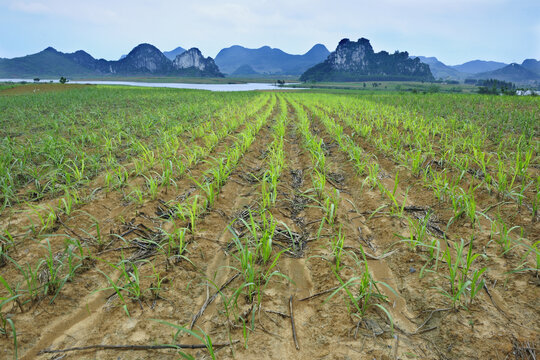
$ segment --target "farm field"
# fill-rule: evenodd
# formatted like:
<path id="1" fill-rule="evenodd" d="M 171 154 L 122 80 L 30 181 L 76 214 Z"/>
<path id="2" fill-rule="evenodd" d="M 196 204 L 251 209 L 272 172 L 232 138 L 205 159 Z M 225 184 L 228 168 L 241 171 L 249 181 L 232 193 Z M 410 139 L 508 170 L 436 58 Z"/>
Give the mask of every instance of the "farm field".
<path id="1" fill-rule="evenodd" d="M 286 87 L 299 88 L 309 88 L 314 90 L 318 89 L 331 90 L 358 90 L 367 93 L 385 93 L 391 91 L 405 92 L 428 93 L 438 92 L 447 93 L 477 93 L 477 87 L 473 85 L 462 84 L 432 83 L 424 83 L 412 81 L 366 81 L 364 82 L 322 82 L 295 84 L 286 85 Z"/>
<path id="2" fill-rule="evenodd" d="M 64 91 L 27 92 L 17 88 L 0 91 L 0 357 L 7 359 L 147 359 L 208 358 L 231 359 L 535 359 L 540 345 L 540 140 L 540 99 L 536 97 L 493 97 L 459 94 L 260 92 L 215 93 L 206 91 L 108 86 L 83 86 Z"/>

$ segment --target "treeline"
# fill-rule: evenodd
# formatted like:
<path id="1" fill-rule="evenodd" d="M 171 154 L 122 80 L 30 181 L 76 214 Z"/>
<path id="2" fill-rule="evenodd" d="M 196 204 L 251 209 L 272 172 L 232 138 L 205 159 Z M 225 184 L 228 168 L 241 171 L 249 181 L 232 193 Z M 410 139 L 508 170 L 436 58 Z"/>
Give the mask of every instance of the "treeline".
<path id="1" fill-rule="evenodd" d="M 464 84 L 468 84 L 478 86 L 478 93 L 483 94 L 503 94 L 514 95 L 516 90 L 516 85 L 513 83 L 495 79 L 480 80 L 474 79 L 466 79 Z"/>
<path id="2" fill-rule="evenodd" d="M 330 72 L 323 69 L 318 70 L 317 66 L 322 64 L 318 64 L 310 69 L 309 76 L 304 76 L 307 72 L 300 77 L 300 81 L 303 81 L 307 83 L 320 82 L 344 82 L 389 81 L 419 81 L 423 82 L 427 80 L 426 78 L 413 76 L 399 75 L 367 75 L 343 71 L 334 71 Z"/>

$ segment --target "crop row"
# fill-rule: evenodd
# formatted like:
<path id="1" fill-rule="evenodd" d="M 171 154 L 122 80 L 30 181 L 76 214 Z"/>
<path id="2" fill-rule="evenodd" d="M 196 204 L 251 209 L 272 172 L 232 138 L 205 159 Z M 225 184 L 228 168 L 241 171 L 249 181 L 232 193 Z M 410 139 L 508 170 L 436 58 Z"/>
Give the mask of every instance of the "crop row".
<path id="1" fill-rule="evenodd" d="M 540 197 L 540 175 L 532 165 L 538 163 L 540 144 L 533 136 L 528 138 L 524 135 L 508 137 L 495 148 L 487 146 L 491 143 L 489 131 L 481 129 L 477 123 L 450 121 L 440 118 L 426 118 L 412 115 L 399 109 L 378 105 L 362 100 L 341 99 L 338 103 L 328 102 L 326 107 L 331 115 L 343 121 L 364 139 L 386 155 L 390 155 L 398 162 L 407 166 L 415 176 L 421 175 L 425 178 L 433 175 L 438 167 L 444 169 L 435 176 L 443 177 L 442 182 L 453 185 L 460 182 L 470 176 L 480 181 L 481 187 L 500 196 L 512 199 L 520 205 L 526 200 L 534 218 L 537 214 Z M 448 178 L 448 172 L 453 172 L 452 178 Z"/>
<path id="2" fill-rule="evenodd" d="M 0 201 L 2 208 L 24 201 L 38 201 L 46 196 L 53 196 L 80 186 L 81 181 L 93 178 L 106 168 L 119 163 L 124 163 L 149 151 L 156 151 L 200 124 L 211 124 L 213 118 L 233 117 L 254 97 L 250 96 L 236 96 L 231 105 L 225 105 L 223 98 L 215 97 L 201 102 L 201 94 L 194 93 L 184 97 L 182 102 L 175 102 L 174 92 L 157 92 L 152 105 L 148 104 L 149 99 L 141 98 L 136 91 L 111 91 L 104 94 L 94 90 L 82 90 L 28 99 L 24 97 L 3 97 L 0 106 L 2 110 L 3 137 L 0 141 Z M 113 99 L 125 106 L 112 105 Z"/>

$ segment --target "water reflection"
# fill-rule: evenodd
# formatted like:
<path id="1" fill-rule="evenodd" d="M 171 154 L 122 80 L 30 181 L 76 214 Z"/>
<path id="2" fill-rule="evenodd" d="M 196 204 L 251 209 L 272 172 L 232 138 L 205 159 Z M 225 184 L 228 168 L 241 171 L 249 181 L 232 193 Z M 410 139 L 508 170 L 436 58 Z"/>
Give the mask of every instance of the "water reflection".
<path id="1" fill-rule="evenodd" d="M 189 89 L 193 89 L 215 91 L 242 91 L 265 90 L 286 89 L 290 90 L 290 88 L 282 88 L 269 83 L 256 83 L 234 84 L 200 84 L 178 83 L 157 83 L 141 82 L 119 81 L 102 81 L 82 80 L 80 81 L 69 81 L 69 84 L 84 84 L 107 85 L 121 85 L 145 87 L 157 87 L 168 88 Z M 33 79 L 0 79 L 0 82 L 23 82 L 34 83 Z M 43 79 L 38 82 L 41 83 L 48 83 L 52 81 Z M 55 83 L 58 83 L 58 80 L 51 80 Z"/>

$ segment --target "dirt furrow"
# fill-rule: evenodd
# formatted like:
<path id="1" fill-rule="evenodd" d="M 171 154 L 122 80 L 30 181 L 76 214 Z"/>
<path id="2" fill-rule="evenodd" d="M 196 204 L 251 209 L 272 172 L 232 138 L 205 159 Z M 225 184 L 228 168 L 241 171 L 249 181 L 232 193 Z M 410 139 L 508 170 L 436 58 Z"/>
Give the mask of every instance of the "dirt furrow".
<path id="1" fill-rule="evenodd" d="M 299 302 L 298 299 L 311 295 L 314 290 L 313 278 L 318 275 L 313 273 L 310 258 L 315 252 L 313 241 L 319 221 L 312 222 L 313 219 L 320 219 L 321 213 L 307 197 L 311 181 L 309 175 L 311 164 L 309 159 L 300 146 L 300 140 L 296 132 L 294 113 L 289 109 L 287 116 L 288 123 L 284 141 L 285 168 L 280 178 L 276 206 L 270 210 L 277 223 L 277 230 L 286 234 L 283 238 L 276 236 L 274 249 L 288 249 L 279 259 L 277 269 L 291 281 L 284 282 L 277 280 L 271 282 L 265 290 L 263 301 L 257 315 L 257 329 L 250 337 L 250 343 L 256 343 L 265 349 L 264 353 L 253 347 L 238 349 L 238 355 L 244 358 L 260 357 L 266 359 L 280 358 L 301 359 L 319 350 L 311 337 L 312 330 L 308 324 L 309 319 L 314 316 L 315 310 L 311 307 Z M 295 350 L 289 315 L 289 299 L 293 296 L 293 308 L 298 339 L 300 343 L 300 351 Z M 309 342 L 310 346 L 303 346 Z"/>
<path id="2" fill-rule="evenodd" d="M 96 199 L 81 209 L 82 215 L 74 216 L 65 221 L 70 230 L 61 229 L 73 237 L 72 231 L 86 238 L 86 232 L 91 232 L 94 224 L 99 223 L 101 232 L 105 237 L 109 234 L 120 234 L 124 232 L 126 222 L 135 226 L 146 226 L 151 229 L 171 226 L 154 216 L 158 201 L 147 201 L 144 205 L 126 204 L 123 200 L 123 195 L 113 193 L 109 194 L 103 194 L 101 198 Z M 61 294 L 51 306 L 62 306 L 67 300 L 73 304 L 69 307 L 74 310 L 72 315 L 66 314 L 60 322 L 72 324 L 71 329 L 65 328 L 64 334 L 72 333 L 73 328 L 80 332 L 76 319 L 79 319 L 88 326 L 97 322 L 106 315 L 99 311 L 89 321 L 86 315 L 81 318 L 80 312 L 74 311 L 81 307 L 88 308 L 89 304 L 95 302 L 89 300 L 85 302 L 80 300 L 69 299 L 70 294 L 73 289 L 67 289 L 72 285 L 68 283 L 62 290 Z M 199 178 L 209 165 L 202 160 L 189 170 L 190 177 L 184 176 L 177 184 L 177 189 L 183 192 L 175 197 L 171 189 L 161 191 L 160 198 L 183 199 L 188 196 L 192 195 L 197 191 L 191 178 Z M 120 251 L 108 251 L 115 248 L 130 247 L 123 242 L 128 242 L 136 234 L 124 236 L 122 242 L 111 235 L 110 240 L 116 240 L 114 244 L 109 244 L 109 248 L 102 250 L 102 254 L 96 254 L 104 261 L 117 262 Z M 95 283 L 85 282 L 85 288 L 95 291 L 107 286 L 103 276 L 92 270 L 85 278 L 91 277 Z M 238 129 L 235 133 L 229 135 L 213 149 L 211 156 L 222 153 L 236 140 L 236 135 L 242 130 Z M 55 345 L 67 337 L 58 332 L 52 339 L 49 335 L 46 340 L 54 340 Z M 111 294 L 106 296 L 100 295 L 96 301 L 101 304 L 105 302 Z M 41 350 L 34 346 L 29 349 L 27 354 Z M 187 271 L 195 272 L 194 266 L 187 266 Z M 183 278 L 188 279 L 194 275 L 180 274 Z M 34 258 L 40 253 L 36 251 L 32 254 Z M 20 341 L 24 344 L 25 339 L 23 335 Z M 99 267 L 107 272 L 107 267 Z M 45 345 L 41 340 L 37 345 Z M 36 332 L 44 329 L 35 328 Z M 204 290 L 196 288 L 198 292 Z M 140 310 L 144 309 L 141 304 Z"/>
<path id="3" fill-rule="evenodd" d="M 448 313 L 433 310 L 448 308 L 448 300 L 440 295 L 437 288 L 444 288 L 444 278 L 440 276 L 437 282 L 427 276 L 419 279 L 418 275 L 425 263 L 425 256 L 422 252 L 409 250 L 405 244 L 395 246 L 399 238 L 396 234 L 409 239 L 410 232 L 408 224 L 396 217 L 385 215 L 383 211 L 372 217 L 368 216 L 380 207 L 382 201 L 387 202 L 376 189 L 370 190 L 362 189 L 362 179 L 357 176 L 353 167 L 345 164 L 348 160 L 333 141 L 315 116 L 312 116 L 314 131 L 320 135 L 329 149 L 329 157 L 336 159 L 330 162 L 330 167 L 350 175 L 346 178 L 353 181 L 345 188 L 353 194 L 351 201 L 356 206 L 344 205 L 349 207 L 348 212 L 368 226 L 374 237 L 366 243 L 363 230 L 358 232 L 359 239 L 364 240 L 362 244 L 369 252 L 369 245 L 373 245 L 373 250 L 380 249 L 386 251 L 398 249 L 398 252 L 381 261 L 369 261 L 370 269 L 374 270 L 374 278 L 389 283 L 400 295 L 400 299 L 385 291 L 393 303 L 391 310 L 397 325 L 405 331 L 402 336 L 413 333 L 422 324 L 424 330 L 433 328 L 422 336 L 417 335 L 409 340 L 409 352 L 418 353 L 413 347 L 422 346 L 431 351 L 434 357 L 438 350 L 435 344 L 450 343 L 453 337 L 463 336 L 454 329 L 445 327 L 444 318 Z M 503 300 L 509 289 L 500 286 L 490 288 L 490 294 L 483 292 L 479 293 L 477 302 L 482 311 L 467 320 L 478 331 L 482 333 L 474 336 L 481 342 L 482 336 L 494 337 L 489 331 L 490 324 L 494 326 L 511 326 L 515 332 L 534 329 L 529 320 L 531 313 L 509 320 L 497 307 L 492 298 L 496 298 L 503 307 L 513 307 Z M 401 195 L 398 201 L 402 201 L 406 193 L 406 206 L 410 208 L 428 208 L 435 209 L 435 214 L 444 219 L 447 213 L 437 204 L 431 191 L 425 191 L 422 186 L 403 169 L 399 169 L 400 182 L 396 192 Z M 381 166 L 383 176 L 382 180 L 387 189 L 393 189 L 395 177 L 397 173 L 396 164 L 378 152 L 364 141 L 358 139 L 360 145 L 366 152 L 375 151 L 377 161 Z M 482 239 L 487 242 L 487 235 L 466 227 L 456 225 L 446 229 L 443 222 L 439 226 L 447 233 L 447 238 L 457 242 L 461 238 L 470 239 L 475 232 L 475 240 Z M 492 272 L 487 275 L 488 283 L 496 284 L 498 280 L 504 281 L 507 276 L 502 273 Z M 449 313 L 453 321 L 464 322 L 462 313 Z M 475 251 L 484 252 L 485 248 L 479 240 L 475 245 Z M 522 302 L 529 296 L 513 286 L 514 292 L 524 294 Z M 492 315 L 487 323 L 482 313 Z M 441 241 L 441 252 L 446 248 L 446 242 Z M 436 288 L 429 291 L 430 295 L 426 296 L 426 288 Z M 341 196 L 346 199 L 349 194 L 341 192 Z M 495 257 L 491 262 L 492 266 L 499 260 Z M 422 323 L 422 319 L 428 318 L 425 314 L 429 315 L 429 321 Z M 481 266 L 490 265 L 479 259 Z M 406 349 L 405 344 L 401 344 L 402 351 Z M 446 264 L 440 264 L 443 272 Z M 485 228 L 488 223 L 482 222 Z M 407 322 L 409 326 L 403 327 Z"/>

